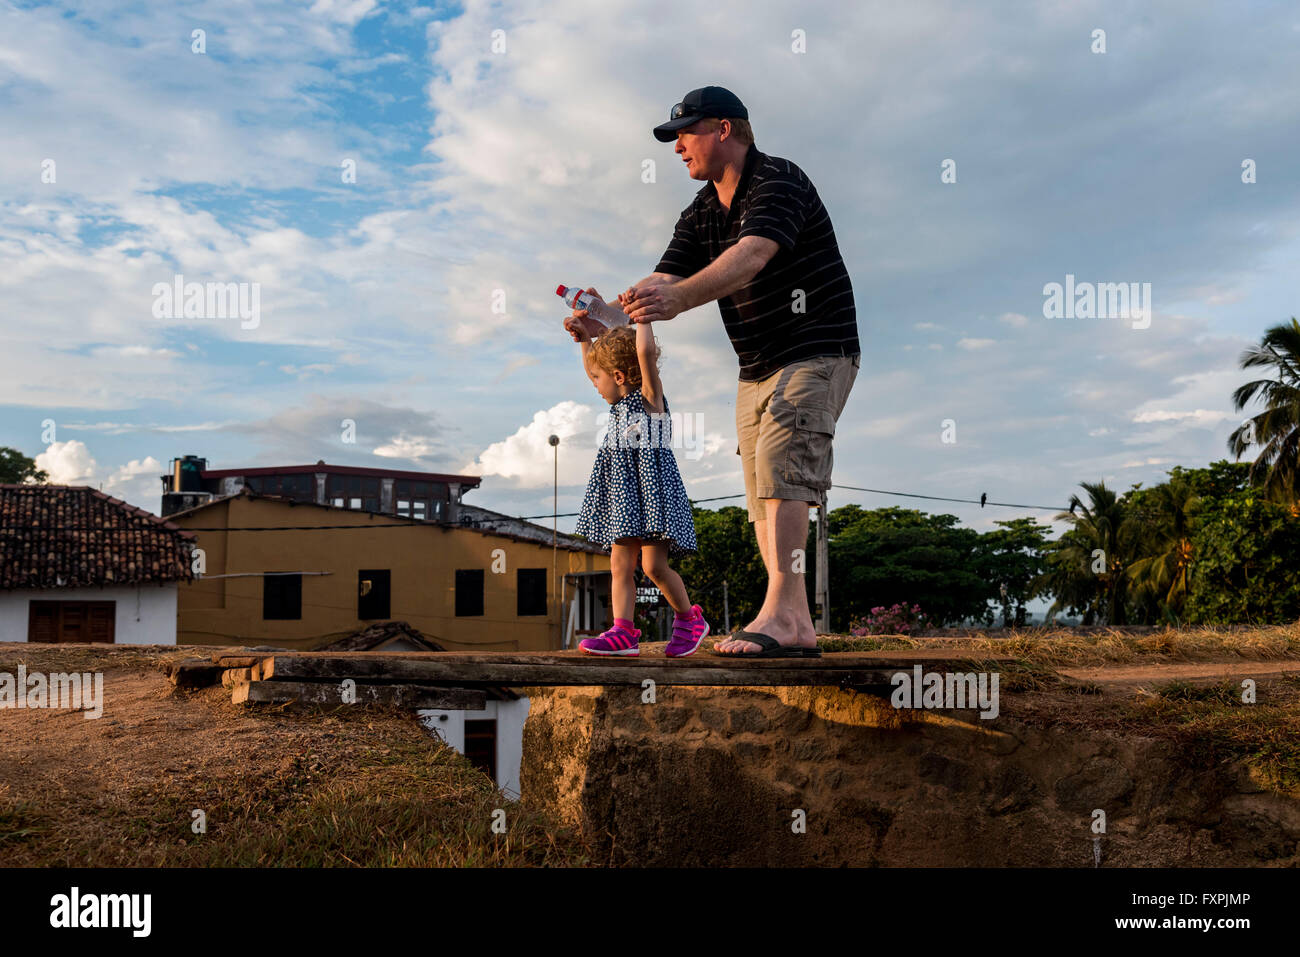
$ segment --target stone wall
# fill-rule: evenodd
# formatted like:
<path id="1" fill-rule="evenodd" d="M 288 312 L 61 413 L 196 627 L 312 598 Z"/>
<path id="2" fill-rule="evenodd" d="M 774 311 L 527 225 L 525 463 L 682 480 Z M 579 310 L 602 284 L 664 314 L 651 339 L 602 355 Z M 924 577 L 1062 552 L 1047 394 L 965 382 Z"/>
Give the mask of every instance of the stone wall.
<path id="1" fill-rule="evenodd" d="M 830 688 L 660 688 L 656 703 L 642 703 L 639 688 L 529 688 L 533 706 L 524 732 L 523 801 L 544 805 L 594 838 L 614 865 L 681 866 L 1092 866 L 1099 850 L 1103 866 L 1252 866 L 1299 864 L 1300 802 L 1257 785 L 1240 767 L 1194 762 L 1167 739 L 1065 729 L 1020 713 L 982 720 L 976 712 L 895 710 L 884 697 Z M 1090 827 L 1094 808 L 1106 810 L 1108 830 L 1097 845 Z M 794 833 L 797 809 L 806 815 L 806 833 Z"/>

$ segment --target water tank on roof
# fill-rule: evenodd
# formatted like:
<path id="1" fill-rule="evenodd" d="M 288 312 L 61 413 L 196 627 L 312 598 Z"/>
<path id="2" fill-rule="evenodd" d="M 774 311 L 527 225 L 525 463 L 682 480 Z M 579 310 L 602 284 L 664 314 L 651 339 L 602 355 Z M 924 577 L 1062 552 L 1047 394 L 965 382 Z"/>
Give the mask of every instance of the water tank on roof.
<path id="1" fill-rule="evenodd" d="M 195 492 L 203 490 L 200 476 L 200 472 L 206 469 L 206 459 L 191 455 L 188 455 L 174 460 L 174 470 L 173 491 L 180 492 Z"/>

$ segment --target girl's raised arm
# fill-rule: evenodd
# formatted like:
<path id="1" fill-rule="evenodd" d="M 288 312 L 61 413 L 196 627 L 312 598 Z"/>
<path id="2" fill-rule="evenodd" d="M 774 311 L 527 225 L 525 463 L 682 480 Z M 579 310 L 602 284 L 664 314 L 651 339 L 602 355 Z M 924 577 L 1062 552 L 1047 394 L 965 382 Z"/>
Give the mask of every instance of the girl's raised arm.
<path id="1" fill-rule="evenodd" d="M 636 323 L 637 328 L 636 335 L 637 349 L 642 381 L 641 390 L 643 402 L 651 412 L 662 412 L 662 386 L 659 375 L 657 349 L 650 322 Z"/>

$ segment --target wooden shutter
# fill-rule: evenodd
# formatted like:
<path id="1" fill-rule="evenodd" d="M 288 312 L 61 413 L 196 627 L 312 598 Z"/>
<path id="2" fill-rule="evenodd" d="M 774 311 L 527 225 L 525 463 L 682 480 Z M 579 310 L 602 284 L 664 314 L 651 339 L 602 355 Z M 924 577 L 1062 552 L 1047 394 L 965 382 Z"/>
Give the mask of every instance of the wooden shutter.
<path id="1" fill-rule="evenodd" d="M 34 600 L 29 602 L 29 617 L 28 642 L 53 643 L 58 642 L 59 626 L 59 602 Z"/>
<path id="2" fill-rule="evenodd" d="M 115 643 L 115 601 L 90 602 L 84 601 L 30 601 L 29 606 L 29 618 L 28 641 L 43 643 Z"/>
<path id="3" fill-rule="evenodd" d="M 85 641 L 112 644 L 115 640 L 114 628 L 115 624 L 115 602 L 87 602 L 87 608 Z"/>

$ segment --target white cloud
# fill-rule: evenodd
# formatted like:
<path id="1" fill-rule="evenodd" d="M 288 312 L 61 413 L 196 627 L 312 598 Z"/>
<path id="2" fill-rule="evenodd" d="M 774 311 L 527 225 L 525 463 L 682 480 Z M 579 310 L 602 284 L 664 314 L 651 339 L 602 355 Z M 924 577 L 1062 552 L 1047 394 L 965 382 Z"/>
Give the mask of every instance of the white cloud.
<path id="1" fill-rule="evenodd" d="M 1202 409 L 1190 410 L 1192 411 L 1152 410 L 1133 415 L 1134 423 L 1166 422 L 1170 421 L 1205 427 L 1211 427 L 1223 422 L 1236 422 L 1241 420 L 1242 416 L 1231 412 Z"/>
<path id="2" fill-rule="evenodd" d="M 561 486 L 587 482 L 598 449 L 596 441 L 600 428 L 597 417 L 609 411 L 565 400 L 547 410 L 537 412 L 530 423 L 521 427 L 510 437 L 491 444 L 479 454 L 476 461 L 458 470 L 470 474 L 492 475 L 515 479 L 516 487 L 550 486 L 553 481 L 555 452 L 547 440 L 551 434 L 559 435 L 559 479 Z"/>
<path id="3" fill-rule="evenodd" d="M 98 466 L 86 445 L 78 440 L 51 443 L 45 450 L 35 456 L 36 465 L 48 473 L 50 484 L 65 485 L 82 485 L 95 484 Z"/>
<path id="4" fill-rule="evenodd" d="M 418 460 L 435 455 L 439 450 L 436 444 L 428 438 L 419 436 L 412 436 L 402 433 L 385 444 L 374 449 L 373 454 L 383 457 L 401 458 L 411 460 Z"/>
<path id="5" fill-rule="evenodd" d="M 166 470 L 160 462 L 150 455 L 141 460 L 132 460 L 114 470 L 103 482 L 103 491 L 107 494 L 146 509 L 156 514 L 160 514 L 162 489 L 160 477 Z"/>

